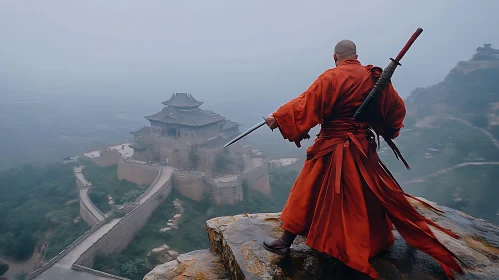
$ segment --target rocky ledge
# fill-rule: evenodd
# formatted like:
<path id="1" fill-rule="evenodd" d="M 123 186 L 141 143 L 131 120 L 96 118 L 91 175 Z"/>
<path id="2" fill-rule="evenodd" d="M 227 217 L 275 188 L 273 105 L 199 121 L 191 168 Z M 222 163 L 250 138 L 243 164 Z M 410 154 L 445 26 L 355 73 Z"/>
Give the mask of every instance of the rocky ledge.
<path id="1" fill-rule="evenodd" d="M 281 235 L 279 213 L 271 214 L 247 214 L 216 218 L 207 221 L 207 229 L 212 248 L 180 255 L 176 260 L 158 266 L 145 276 L 145 280 L 160 279 L 370 279 L 366 275 L 353 271 L 338 261 L 315 251 L 306 246 L 303 238 L 297 238 L 289 257 L 281 257 L 264 250 L 261 245 L 265 236 L 277 236 Z M 434 232 L 440 240 L 464 262 L 465 275 L 461 276 L 457 275 L 457 279 L 499 279 L 499 227 L 450 208 L 438 206 L 444 213 L 438 213 L 415 201 L 411 201 L 418 211 L 438 224 L 448 228 L 462 237 L 456 240 L 435 229 Z M 381 279 L 447 279 L 437 262 L 425 254 L 410 247 L 395 230 L 396 243 L 391 250 L 372 259 L 371 263 L 378 272 Z"/>

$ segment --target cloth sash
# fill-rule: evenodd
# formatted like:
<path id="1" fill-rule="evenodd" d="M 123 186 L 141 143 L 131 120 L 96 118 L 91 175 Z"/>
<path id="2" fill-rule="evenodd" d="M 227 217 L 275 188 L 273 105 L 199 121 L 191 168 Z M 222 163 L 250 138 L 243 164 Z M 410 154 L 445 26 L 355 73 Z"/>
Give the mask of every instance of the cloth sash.
<path id="1" fill-rule="evenodd" d="M 334 190 L 336 194 L 341 194 L 341 184 L 343 160 L 344 150 L 349 151 L 350 144 L 356 149 L 354 149 L 359 157 L 355 156 L 354 160 L 361 171 L 361 176 L 371 189 L 374 189 L 373 179 L 367 171 L 361 166 L 363 162 L 358 162 L 357 158 L 363 158 L 375 165 L 379 165 L 373 169 L 379 172 L 386 172 L 391 178 L 400 192 L 409 197 L 419 202 L 425 206 L 439 213 L 443 213 L 443 211 L 422 200 L 404 192 L 401 187 L 385 165 L 378 156 L 376 152 L 376 139 L 374 131 L 370 128 L 368 124 L 355 121 L 352 117 L 351 119 L 343 119 L 329 120 L 322 124 L 320 132 L 317 136 L 317 141 L 323 142 L 320 146 L 318 151 L 311 150 L 307 151 L 307 160 L 315 160 L 334 152 L 334 156 L 332 156 L 327 173 L 335 172 Z M 460 238 L 456 234 L 442 227 L 423 216 L 421 216 L 424 221 L 450 236 L 454 238 Z M 364 150 L 359 140 L 368 139 L 370 147 L 370 151 L 369 156 Z M 327 184 L 330 184 L 329 180 L 331 176 L 326 176 Z"/>

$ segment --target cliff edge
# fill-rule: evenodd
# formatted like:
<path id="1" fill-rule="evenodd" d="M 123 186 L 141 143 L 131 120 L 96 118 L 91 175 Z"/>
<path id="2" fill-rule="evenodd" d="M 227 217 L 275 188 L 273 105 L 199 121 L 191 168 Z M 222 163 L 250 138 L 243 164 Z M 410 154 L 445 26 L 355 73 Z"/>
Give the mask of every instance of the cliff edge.
<path id="1" fill-rule="evenodd" d="M 276 237 L 281 234 L 279 212 L 270 214 L 246 214 L 215 218 L 207 221 L 207 230 L 211 245 L 211 249 L 196 251 L 181 255 L 175 260 L 158 266 L 144 277 L 145 280 L 168 279 L 331 279 L 370 279 L 366 275 L 353 271 L 338 261 L 315 251 L 306 246 L 303 238 L 297 237 L 290 256 L 286 258 L 273 254 L 263 249 L 261 245 L 264 237 L 269 235 Z M 465 276 L 456 275 L 458 279 L 499 279 L 499 227 L 448 207 L 436 206 L 444 212 L 438 213 L 411 199 L 412 204 L 426 217 L 458 234 L 462 238 L 454 239 L 434 229 L 435 235 L 464 262 Z M 391 250 L 372 259 L 371 263 L 378 272 L 381 279 L 445 279 L 445 275 L 437 262 L 427 255 L 410 247 L 395 230 L 395 244 Z"/>

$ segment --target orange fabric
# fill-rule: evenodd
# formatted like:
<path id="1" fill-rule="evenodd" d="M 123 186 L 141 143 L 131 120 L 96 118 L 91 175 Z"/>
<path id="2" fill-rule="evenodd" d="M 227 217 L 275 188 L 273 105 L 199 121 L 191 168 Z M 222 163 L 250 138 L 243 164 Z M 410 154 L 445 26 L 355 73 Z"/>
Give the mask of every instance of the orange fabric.
<path id="1" fill-rule="evenodd" d="M 390 140 L 398 136 L 406 113 L 404 103 L 390 83 L 377 98 L 368 123 L 356 122 L 351 116 L 360 105 L 382 70 L 371 65 L 362 66 L 358 60 L 352 59 L 343 62 L 335 68 L 325 71 L 304 93 L 282 106 L 273 114 L 278 124 L 282 136 L 300 147 L 300 141 L 309 137 L 308 132 L 313 127 L 321 123 L 321 131 L 314 143 L 307 151 L 307 159 L 292 189 L 281 216 L 284 229 L 307 238 L 307 245 L 316 250 L 323 252 L 340 260 L 347 265 L 376 279 L 378 275 L 369 263 L 369 259 L 392 246 L 394 242 L 392 230 L 394 225 L 406 241 L 411 245 L 435 258 L 442 266 L 448 278 L 455 279 L 451 269 L 459 273 L 463 273 L 453 254 L 438 241 L 428 226 L 430 224 L 457 238 L 455 234 L 439 226 L 425 218 L 410 204 L 401 188 L 376 153 L 376 139 L 374 132 Z"/>

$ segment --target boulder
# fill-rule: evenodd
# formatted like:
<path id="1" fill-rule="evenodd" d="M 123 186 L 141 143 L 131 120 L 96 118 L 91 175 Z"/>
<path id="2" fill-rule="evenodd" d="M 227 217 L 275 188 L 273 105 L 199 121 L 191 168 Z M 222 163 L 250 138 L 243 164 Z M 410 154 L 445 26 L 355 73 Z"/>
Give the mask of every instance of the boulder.
<path id="1" fill-rule="evenodd" d="M 229 273 L 224 267 L 221 259 L 210 250 L 200 250 L 180 255 L 177 259 L 155 267 L 155 268 L 144 277 L 144 280 L 163 280 L 167 279 L 180 280 L 214 280 L 218 279 L 223 280 L 229 280 Z"/>
<path id="2" fill-rule="evenodd" d="M 198 263 L 203 263 L 203 271 L 207 270 L 207 265 L 213 265 L 211 269 L 212 278 L 195 278 L 198 279 L 225 279 L 228 272 L 232 279 L 370 279 L 369 277 L 351 269 L 335 259 L 311 249 L 305 243 L 305 239 L 299 236 L 294 243 L 289 257 L 282 257 L 267 251 L 261 245 L 266 236 L 278 237 L 281 233 L 279 213 L 269 214 L 246 214 L 215 218 L 207 221 L 207 229 L 211 247 L 211 252 L 188 254 L 190 261 L 197 257 Z M 444 213 L 438 213 L 414 200 L 410 200 L 420 213 L 440 225 L 449 229 L 459 235 L 461 239 L 454 239 L 436 229 L 432 230 L 440 240 L 464 262 L 463 267 L 465 274 L 461 276 L 456 273 L 457 279 L 499 279 L 499 227 L 450 208 L 438 206 Z M 372 259 L 371 263 L 378 272 L 381 279 L 393 280 L 397 279 L 446 279 L 442 269 L 434 259 L 408 245 L 395 230 L 395 244 L 389 251 Z M 177 274 L 164 274 L 161 279 L 179 279 Z M 156 274 L 166 270 L 167 264 L 159 266 L 154 270 Z M 177 271 L 181 270 L 180 265 L 170 263 L 168 267 L 174 266 Z M 191 276 L 197 267 L 189 266 Z M 210 255 L 210 261 L 204 264 L 206 255 Z M 219 266 L 222 262 L 224 269 Z M 184 258 L 184 254 L 177 259 Z"/>
<path id="3" fill-rule="evenodd" d="M 166 263 L 176 259 L 179 255 L 179 253 L 175 251 L 170 249 L 166 244 L 163 244 L 162 246 L 155 248 L 152 249 L 147 255 L 149 261 L 153 263 Z"/>

